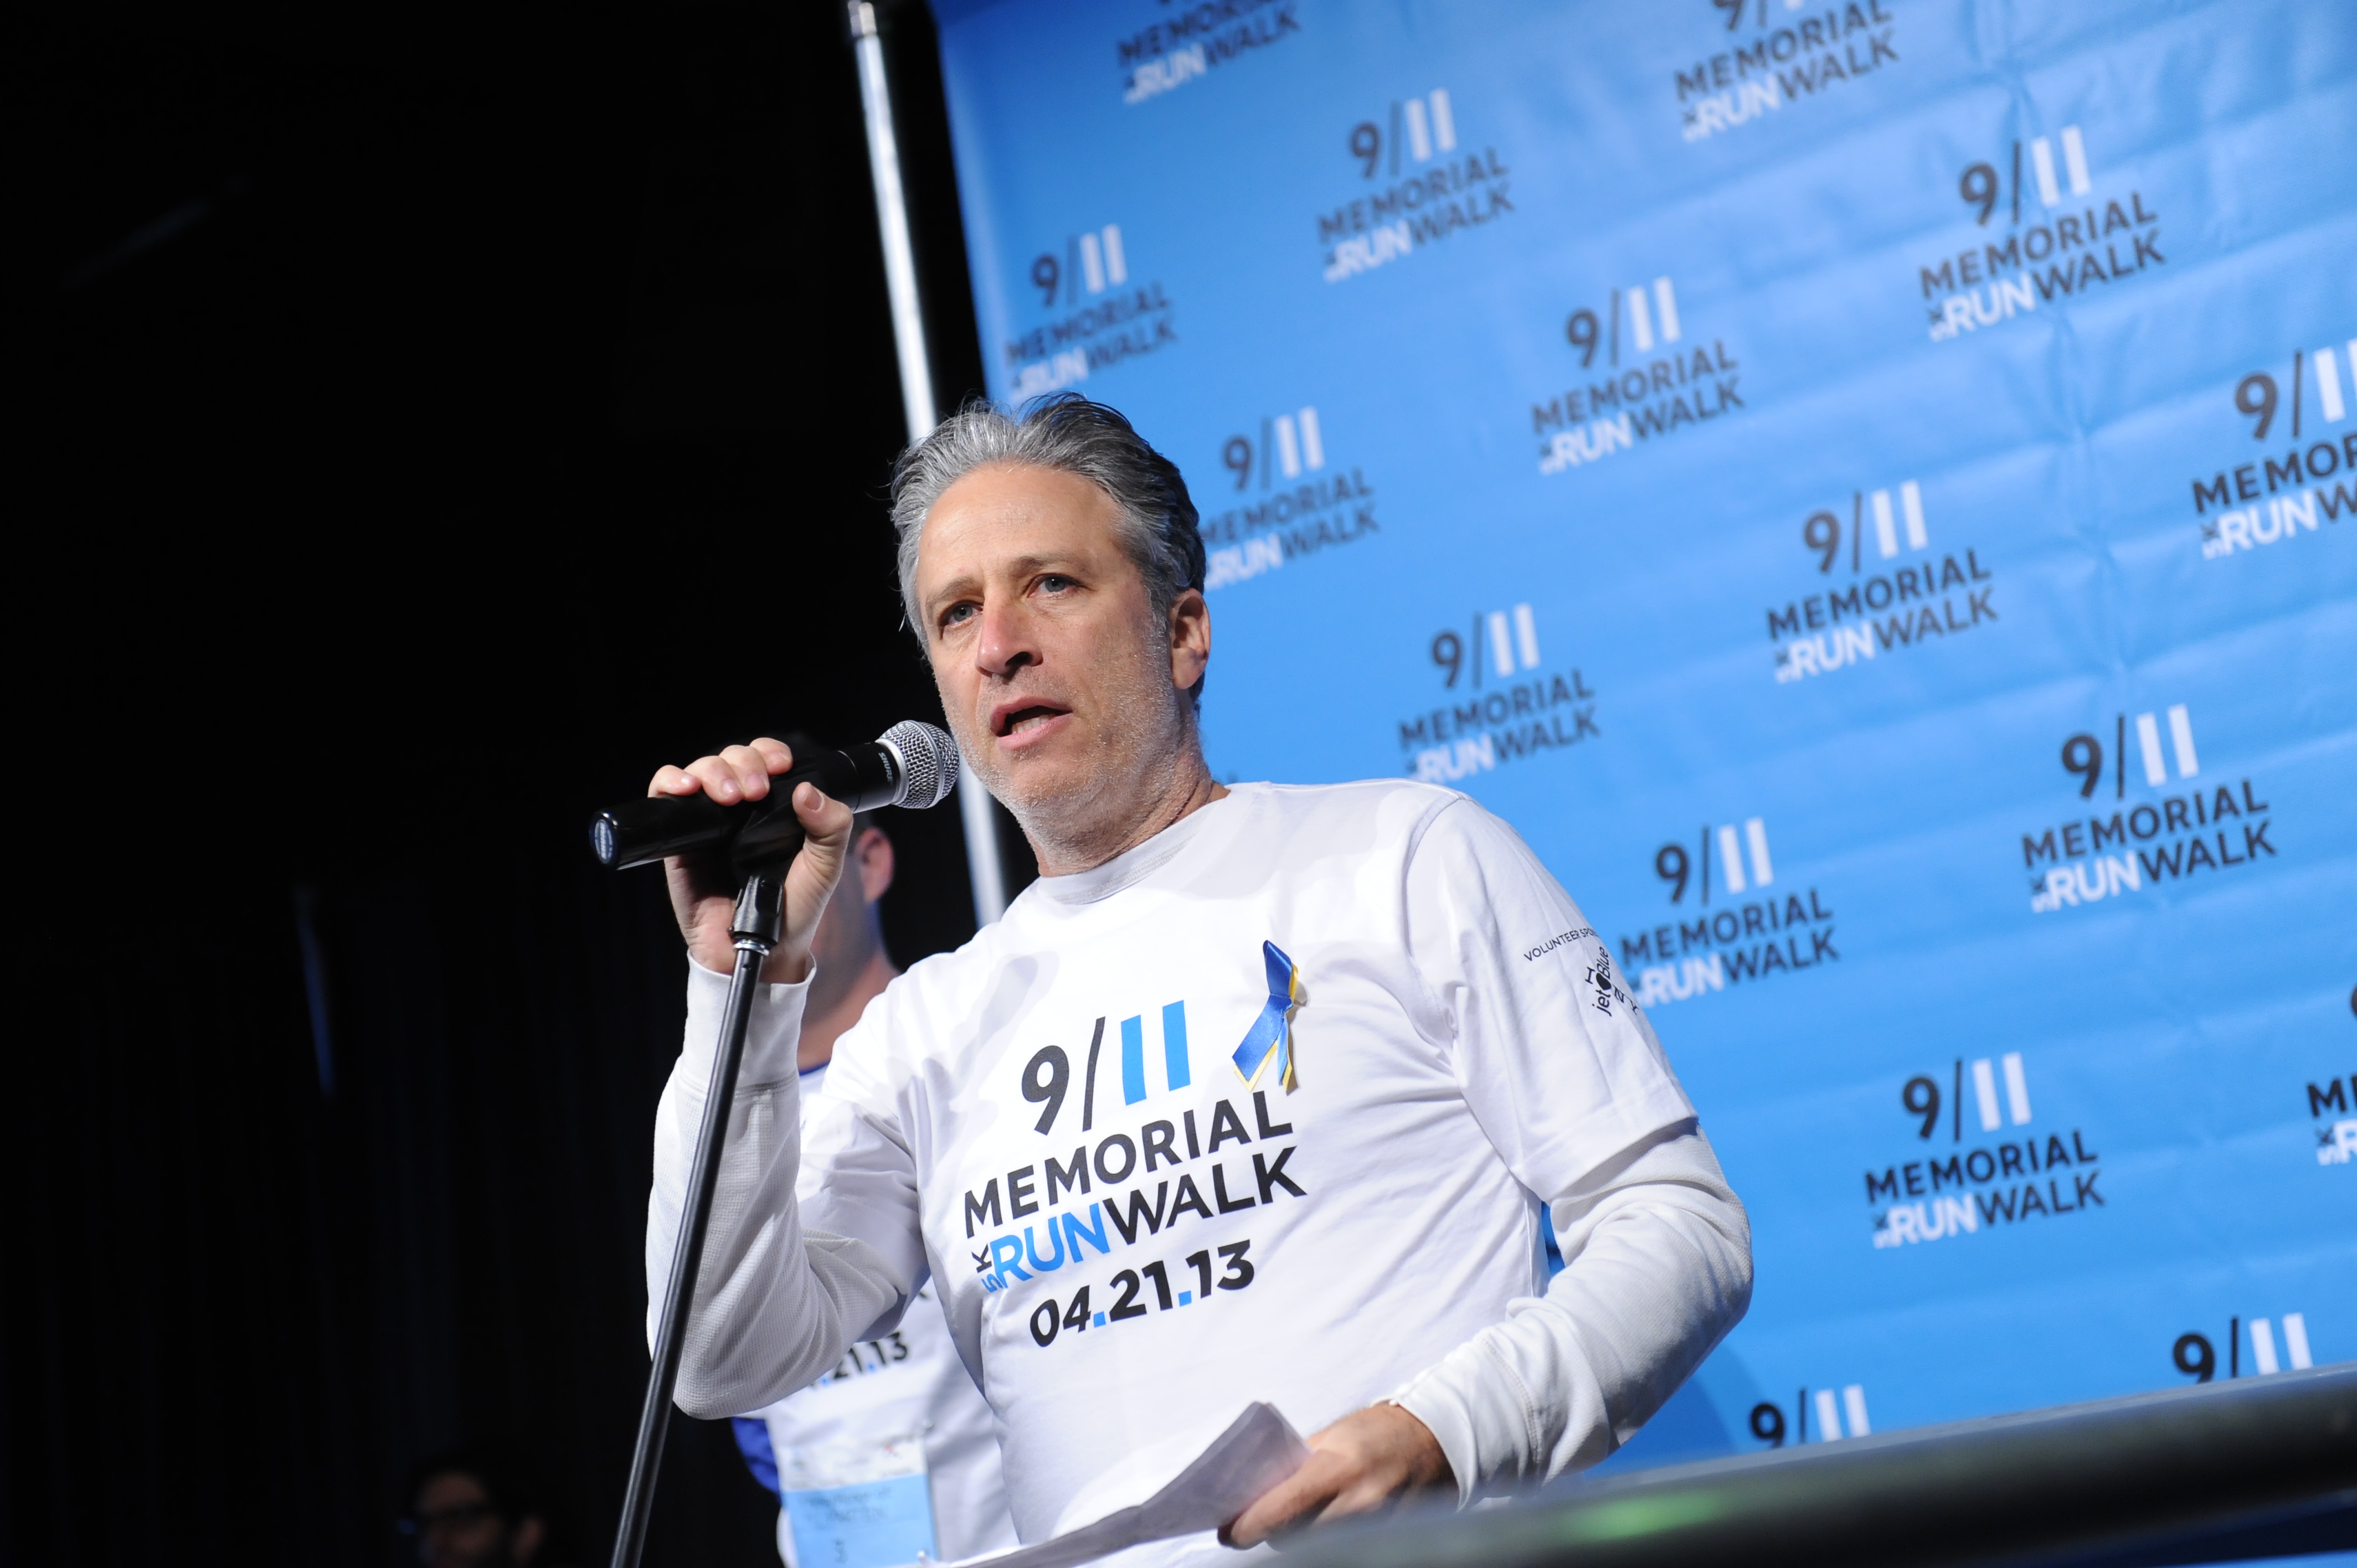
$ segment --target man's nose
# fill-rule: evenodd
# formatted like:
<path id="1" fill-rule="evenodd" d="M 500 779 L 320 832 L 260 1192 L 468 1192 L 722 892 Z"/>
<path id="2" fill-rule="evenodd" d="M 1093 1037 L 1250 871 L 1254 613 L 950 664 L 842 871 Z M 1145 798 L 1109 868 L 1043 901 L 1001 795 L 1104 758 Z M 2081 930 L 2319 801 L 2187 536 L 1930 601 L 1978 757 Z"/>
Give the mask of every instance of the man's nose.
<path id="1" fill-rule="evenodd" d="M 1028 618 L 1023 614 L 1018 604 L 985 605 L 982 626 L 975 646 L 977 666 L 985 675 L 1004 679 L 1026 665 L 1039 662 L 1039 653 Z"/>

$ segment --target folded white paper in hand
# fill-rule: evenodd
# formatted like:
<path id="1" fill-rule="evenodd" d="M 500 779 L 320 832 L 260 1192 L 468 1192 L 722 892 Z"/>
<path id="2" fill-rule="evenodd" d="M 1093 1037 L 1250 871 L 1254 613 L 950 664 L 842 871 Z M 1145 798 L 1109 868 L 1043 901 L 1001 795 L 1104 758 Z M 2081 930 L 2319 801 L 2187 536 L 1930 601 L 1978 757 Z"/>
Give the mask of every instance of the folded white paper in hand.
<path id="1" fill-rule="evenodd" d="M 1310 1456 L 1306 1444 L 1273 1404 L 1253 1402 L 1199 1457 L 1146 1500 L 1044 1541 L 967 1560 L 952 1568 L 1072 1568 L 1135 1545 L 1219 1529 L 1238 1517 L 1247 1506 L 1297 1471 Z"/>

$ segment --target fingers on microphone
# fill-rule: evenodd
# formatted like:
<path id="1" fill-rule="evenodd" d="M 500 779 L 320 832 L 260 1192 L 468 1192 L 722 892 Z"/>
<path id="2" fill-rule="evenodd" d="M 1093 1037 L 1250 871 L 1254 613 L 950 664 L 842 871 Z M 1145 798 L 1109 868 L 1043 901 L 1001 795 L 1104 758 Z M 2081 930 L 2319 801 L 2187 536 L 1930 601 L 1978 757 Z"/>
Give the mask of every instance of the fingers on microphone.
<path id="1" fill-rule="evenodd" d="M 727 746 L 720 755 L 720 760 L 733 770 L 735 783 L 742 797 L 748 800 L 763 799 L 768 794 L 770 770 L 767 755 L 749 744 Z"/>
<path id="2" fill-rule="evenodd" d="M 791 750 L 781 743 L 765 738 L 745 745 L 728 746 L 717 755 L 708 755 L 683 768 L 667 766 L 658 770 L 650 785 L 650 795 L 686 795 L 702 791 L 724 805 L 767 796 L 770 778 L 791 768 Z"/>
<path id="3" fill-rule="evenodd" d="M 721 757 L 706 756 L 690 765 L 686 770 L 713 800 L 723 804 L 733 804 L 742 798 L 737 769 Z"/>

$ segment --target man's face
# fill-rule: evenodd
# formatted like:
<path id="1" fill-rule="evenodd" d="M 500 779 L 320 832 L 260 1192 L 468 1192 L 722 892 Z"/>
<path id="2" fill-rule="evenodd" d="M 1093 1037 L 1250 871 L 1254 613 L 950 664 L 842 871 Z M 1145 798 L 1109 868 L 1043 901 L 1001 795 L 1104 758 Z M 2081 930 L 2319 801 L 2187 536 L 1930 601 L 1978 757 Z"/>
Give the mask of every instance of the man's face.
<path id="1" fill-rule="evenodd" d="M 527 1519 L 512 1532 L 491 1505 L 488 1492 L 474 1477 L 462 1473 L 447 1473 L 429 1478 L 418 1494 L 414 1516 L 420 1528 L 419 1551 L 421 1561 L 431 1568 L 503 1568 L 528 1562 L 540 1542 L 541 1526 L 537 1519 Z"/>
<path id="2" fill-rule="evenodd" d="M 1200 594 L 1183 594 L 1168 627 L 1154 614 L 1143 579 L 1118 540 L 1116 505 L 1098 486 L 1060 470 L 1003 463 L 978 469 L 958 481 L 935 503 L 920 539 L 916 580 L 919 610 L 944 708 L 966 757 L 996 795 L 1029 826 L 1076 828 L 1100 813 L 1116 813 L 1174 771 L 1187 755 L 1189 728 L 1180 690 L 1200 677 L 1209 652 L 1208 618 Z"/>

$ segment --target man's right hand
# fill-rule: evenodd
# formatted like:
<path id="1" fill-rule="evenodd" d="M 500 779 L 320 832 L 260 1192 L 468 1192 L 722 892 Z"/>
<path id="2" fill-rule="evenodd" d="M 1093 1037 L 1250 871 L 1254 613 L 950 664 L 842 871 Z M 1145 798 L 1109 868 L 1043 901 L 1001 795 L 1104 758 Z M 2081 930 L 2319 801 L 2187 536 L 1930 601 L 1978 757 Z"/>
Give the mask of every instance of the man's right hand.
<path id="1" fill-rule="evenodd" d="M 806 783 L 798 787 L 791 806 L 807 835 L 785 878 L 782 938 L 762 969 L 764 982 L 799 982 L 809 977 L 813 933 L 845 865 L 853 818 L 849 809 Z M 673 908 L 692 960 L 723 974 L 732 971 L 736 961 L 732 928 L 737 883 L 726 854 L 667 858 L 665 869 Z M 651 778 L 650 797 L 705 794 L 723 806 L 767 798 L 774 777 L 792 768 L 791 750 L 781 742 L 765 737 L 700 758 L 683 768 L 666 765 Z"/>

